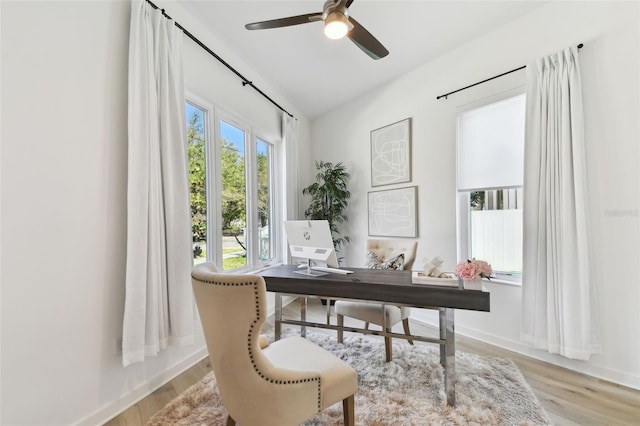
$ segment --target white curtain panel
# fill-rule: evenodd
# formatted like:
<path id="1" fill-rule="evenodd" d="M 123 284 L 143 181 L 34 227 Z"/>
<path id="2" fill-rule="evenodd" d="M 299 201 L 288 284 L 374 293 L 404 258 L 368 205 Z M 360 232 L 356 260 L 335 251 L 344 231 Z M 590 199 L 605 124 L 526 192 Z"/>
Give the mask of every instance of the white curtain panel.
<path id="1" fill-rule="evenodd" d="M 282 128 L 283 140 L 285 151 L 285 176 L 284 176 L 286 200 L 286 220 L 294 220 L 299 218 L 299 207 L 300 191 L 298 179 L 298 161 L 297 156 L 298 134 L 298 121 L 285 112 L 282 112 Z"/>
<path id="2" fill-rule="evenodd" d="M 192 263 L 191 230 L 188 185 L 185 104 L 182 64 L 182 32 L 158 10 L 154 10 L 146 1 L 133 0 L 131 12 L 129 65 L 128 180 L 126 294 L 123 329 L 123 365 L 144 361 L 145 356 L 155 356 L 169 344 L 182 348 L 194 342 L 194 316 L 190 274 Z"/>
<path id="3" fill-rule="evenodd" d="M 583 125 L 582 91 L 577 48 L 573 47 L 553 55 L 542 58 L 527 66 L 527 89 L 524 192 L 524 248 L 522 315 L 522 339 L 536 347 L 570 358 L 585 360 L 600 350 L 595 304 L 594 284 L 592 280 L 587 195 L 587 179 Z"/>

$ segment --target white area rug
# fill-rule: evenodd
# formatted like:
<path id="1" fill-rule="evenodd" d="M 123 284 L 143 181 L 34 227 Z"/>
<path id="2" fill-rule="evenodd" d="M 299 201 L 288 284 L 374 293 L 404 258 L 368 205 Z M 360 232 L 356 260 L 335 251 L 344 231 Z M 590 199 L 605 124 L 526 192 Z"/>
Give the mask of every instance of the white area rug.
<path id="1" fill-rule="evenodd" d="M 393 362 L 384 363 L 384 342 L 382 338 L 357 335 L 345 336 L 345 344 L 337 344 L 335 335 L 307 330 L 307 337 L 347 362 L 359 373 L 359 388 L 355 400 L 356 424 L 369 426 L 388 425 L 551 425 L 551 421 L 514 363 L 507 359 L 480 356 L 461 352 L 456 352 L 456 372 L 457 378 L 455 407 L 447 407 L 443 384 L 443 371 L 439 363 L 439 348 L 434 345 L 411 346 L 394 338 Z M 224 425 L 227 414 L 218 395 L 214 377 L 211 373 L 166 406 L 149 421 L 148 425 Z M 304 425 L 343 425 L 342 403 L 338 403 L 325 410 Z"/>

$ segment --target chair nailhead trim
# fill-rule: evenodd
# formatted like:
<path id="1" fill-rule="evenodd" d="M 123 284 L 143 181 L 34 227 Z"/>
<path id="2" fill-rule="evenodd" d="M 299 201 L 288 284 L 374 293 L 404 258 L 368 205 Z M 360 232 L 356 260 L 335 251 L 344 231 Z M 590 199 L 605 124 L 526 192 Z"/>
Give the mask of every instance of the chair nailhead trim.
<path id="1" fill-rule="evenodd" d="M 254 293 L 256 310 L 257 316 L 250 326 L 247 343 L 248 354 L 255 372 L 259 375 L 260 378 L 272 384 L 287 385 L 312 382 L 317 381 L 318 407 L 318 412 L 321 411 L 321 376 L 296 380 L 279 380 L 268 377 L 261 371 L 258 368 L 253 357 L 251 350 L 251 345 L 252 337 L 255 333 L 255 327 L 260 320 L 259 298 L 258 283 L 254 282 L 245 282 L 231 283 L 216 281 L 201 280 L 193 277 L 192 278 L 204 283 L 222 286 L 231 286 L 235 287 L 240 286 L 246 286 L 250 285 L 254 286 Z"/>

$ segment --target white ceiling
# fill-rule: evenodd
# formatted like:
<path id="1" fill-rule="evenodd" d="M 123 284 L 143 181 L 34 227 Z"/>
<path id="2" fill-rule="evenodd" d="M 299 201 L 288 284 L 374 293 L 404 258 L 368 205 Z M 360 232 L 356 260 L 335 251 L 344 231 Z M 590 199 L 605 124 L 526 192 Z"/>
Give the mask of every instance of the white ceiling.
<path id="1" fill-rule="evenodd" d="M 322 11 L 324 0 L 272 1 L 228 1 L 178 0 L 183 7 L 197 18 L 267 80 L 308 118 L 313 119 L 346 102 L 431 60 L 544 4 L 542 1 L 455 1 L 435 1 L 421 0 L 407 1 L 355 0 L 348 12 L 391 52 L 388 56 L 377 61 L 370 58 L 346 38 L 341 40 L 329 40 L 323 34 L 320 22 L 267 30 L 248 31 L 243 27 L 247 23 Z M 273 99 L 285 107 L 283 100 Z"/>

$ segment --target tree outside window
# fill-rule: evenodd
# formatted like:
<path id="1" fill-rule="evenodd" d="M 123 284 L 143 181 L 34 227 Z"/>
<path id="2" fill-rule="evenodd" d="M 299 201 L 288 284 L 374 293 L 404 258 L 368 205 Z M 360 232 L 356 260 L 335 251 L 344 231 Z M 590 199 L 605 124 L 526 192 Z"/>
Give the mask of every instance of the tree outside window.
<path id="1" fill-rule="evenodd" d="M 199 263 L 206 258 L 207 218 L 206 166 L 206 158 L 204 120 L 205 112 L 201 109 L 191 104 L 187 103 L 187 132 L 188 154 L 189 185 L 191 209 L 193 250 L 194 263 Z"/>

